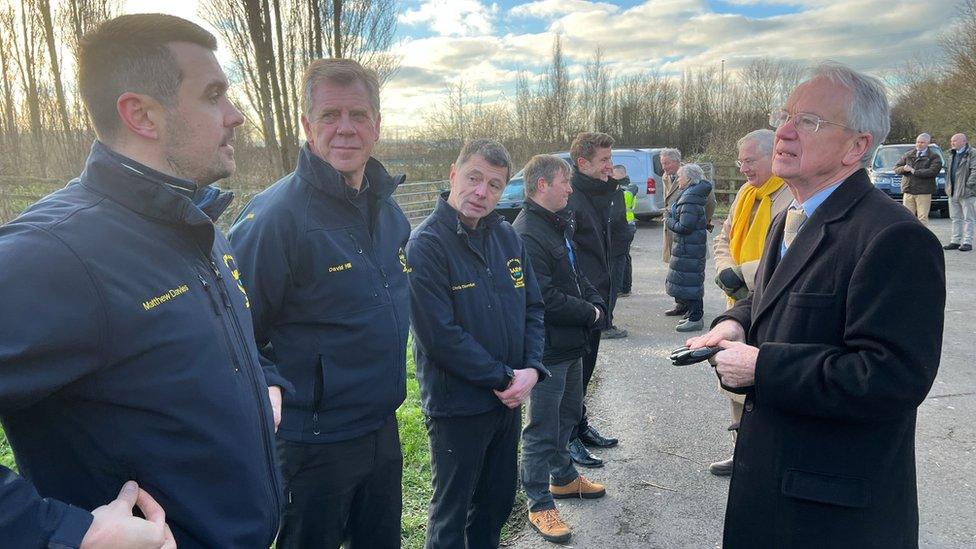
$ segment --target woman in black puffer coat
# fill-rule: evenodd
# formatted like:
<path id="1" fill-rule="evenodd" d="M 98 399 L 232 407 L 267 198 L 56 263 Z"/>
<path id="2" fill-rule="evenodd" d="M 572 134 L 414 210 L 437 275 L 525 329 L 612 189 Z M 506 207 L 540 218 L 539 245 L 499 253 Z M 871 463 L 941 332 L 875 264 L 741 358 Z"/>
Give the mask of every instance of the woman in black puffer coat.
<path id="1" fill-rule="evenodd" d="M 666 293 L 686 305 L 689 313 L 676 327 L 677 332 L 701 331 L 704 326 L 703 319 L 704 274 L 707 252 L 707 226 L 710 221 L 706 218 L 705 205 L 713 184 L 704 179 L 704 172 L 697 164 L 686 164 L 677 171 L 679 189 L 678 194 L 667 214 L 665 221 L 668 229 L 674 234 L 666 284 Z"/>

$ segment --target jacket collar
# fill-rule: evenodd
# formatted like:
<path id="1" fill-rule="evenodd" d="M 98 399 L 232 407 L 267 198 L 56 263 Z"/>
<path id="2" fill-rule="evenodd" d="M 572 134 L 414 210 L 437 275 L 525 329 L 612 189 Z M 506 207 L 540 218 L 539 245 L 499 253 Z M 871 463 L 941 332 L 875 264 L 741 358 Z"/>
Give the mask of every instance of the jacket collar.
<path id="1" fill-rule="evenodd" d="M 528 214 L 538 216 L 547 223 L 555 227 L 558 231 L 563 232 L 567 226 L 575 226 L 575 220 L 574 211 L 568 207 L 558 212 L 553 212 L 539 205 L 528 197 L 523 203 L 523 209 Z"/>
<path id="2" fill-rule="evenodd" d="M 298 177 L 314 187 L 334 198 L 343 199 L 347 197 L 346 190 L 347 186 L 343 177 L 336 169 L 312 152 L 307 142 L 300 151 L 295 173 Z M 371 157 L 367 161 L 365 168 L 365 178 L 370 182 L 366 193 L 378 199 L 385 199 L 391 196 L 395 190 L 405 179 L 404 174 L 393 178 L 379 161 Z"/>
<path id="3" fill-rule="evenodd" d="M 436 204 L 434 210 L 431 214 L 435 221 L 442 223 L 460 235 L 467 234 L 467 230 L 461 221 L 457 211 L 446 201 L 450 191 L 443 191 L 440 195 Z M 480 229 L 490 230 L 499 224 L 505 218 L 500 214 L 493 210 L 479 221 L 477 228 Z"/>
<path id="4" fill-rule="evenodd" d="M 601 180 L 593 178 L 580 172 L 578 168 L 574 166 L 571 179 L 571 183 L 574 189 L 590 196 L 608 195 L 616 191 L 619 183 L 611 177 L 605 182 Z"/>
<path id="5" fill-rule="evenodd" d="M 98 194 L 105 196 L 133 211 L 147 217 L 169 223 L 185 223 L 191 225 L 212 225 L 212 219 L 193 203 L 195 184 L 189 181 L 164 174 L 111 150 L 97 139 L 93 144 L 84 170 L 80 177 L 80 183 Z"/>
<path id="6" fill-rule="evenodd" d="M 762 278 L 765 284 L 751 326 L 756 326 L 756 320 L 771 307 L 792 282 L 817 255 L 818 250 L 823 244 L 832 225 L 848 217 L 851 211 L 864 196 L 874 188 L 866 171 L 862 168 L 850 175 L 816 210 L 803 226 L 783 258 L 779 258 L 786 215 L 786 211 L 779 213 L 771 225 L 765 251 Z"/>

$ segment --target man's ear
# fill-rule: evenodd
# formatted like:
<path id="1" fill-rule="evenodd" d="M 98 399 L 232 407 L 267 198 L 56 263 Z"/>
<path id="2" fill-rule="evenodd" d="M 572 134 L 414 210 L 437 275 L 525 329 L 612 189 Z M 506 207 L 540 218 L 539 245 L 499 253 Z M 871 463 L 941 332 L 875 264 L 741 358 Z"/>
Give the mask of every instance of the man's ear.
<path id="1" fill-rule="evenodd" d="M 313 138 L 313 134 L 310 122 L 305 114 L 302 114 L 300 119 L 304 131 L 306 142 L 310 145 L 314 144 Z"/>
<path id="2" fill-rule="evenodd" d="M 452 163 L 449 170 L 449 179 L 450 188 L 453 189 L 455 182 L 457 172 L 456 171 L 456 164 Z"/>
<path id="3" fill-rule="evenodd" d="M 123 127 L 129 132 L 137 135 L 146 139 L 155 140 L 159 139 L 161 134 L 163 117 L 163 107 L 157 100 L 148 95 L 131 92 L 125 92 L 118 97 L 117 104 L 117 110 Z"/>
<path id="4" fill-rule="evenodd" d="M 842 159 L 842 164 L 846 166 L 851 166 L 856 164 L 860 164 L 861 160 L 870 148 L 874 138 L 871 134 L 863 133 L 857 136 L 852 142 L 849 150 Z"/>

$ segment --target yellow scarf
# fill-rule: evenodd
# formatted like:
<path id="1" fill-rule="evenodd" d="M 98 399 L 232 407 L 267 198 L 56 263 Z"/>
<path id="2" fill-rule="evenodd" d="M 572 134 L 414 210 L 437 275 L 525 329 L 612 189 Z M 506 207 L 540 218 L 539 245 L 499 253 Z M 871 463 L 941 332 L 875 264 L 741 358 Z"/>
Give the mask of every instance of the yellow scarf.
<path id="1" fill-rule="evenodd" d="M 771 195 L 780 189 L 786 182 L 773 174 L 762 186 L 758 187 L 746 183 L 745 189 L 740 196 L 733 214 L 733 224 L 730 237 L 730 252 L 736 265 L 760 259 L 769 226 L 771 222 L 772 202 Z M 760 202 L 754 218 L 750 221 L 750 215 L 758 196 Z"/>

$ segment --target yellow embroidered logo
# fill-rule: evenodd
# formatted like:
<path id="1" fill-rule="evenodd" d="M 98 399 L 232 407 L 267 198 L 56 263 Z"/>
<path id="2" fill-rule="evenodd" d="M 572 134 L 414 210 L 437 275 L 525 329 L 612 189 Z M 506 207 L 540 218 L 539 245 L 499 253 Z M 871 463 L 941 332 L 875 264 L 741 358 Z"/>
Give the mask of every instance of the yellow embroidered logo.
<path id="1" fill-rule="evenodd" d="M 230 271 L 237 284 L 238 287 L 244 298 L 244 303 L 247 308 L 250 308 L 249 299 L 246 291 L 241 280 L 240 274 L 233 257 L 229 254 L 224 254 L 223 259 L 224 263 Z"/>
<path id="2" fill-rule="evenodd" d="M 524 276 L 520 259 L 514 258 L 507 261 L 507 265 L 510 271 L 511 277 L 515 288 L 524 288 Z"/>
<path id="3" fill-rule="evenodd" d="M 476 287 L 476 283 L 474 282 L 469 282 L 467 283 L 460 284 L 458 285 L 454 285 L 451 287 L 453 291 L 457 292 L 462 290 Z"/>
<path id="4" fill-rule="evenodd" d="M 246 215 L 244 219 L 246 220 L 250 220 L 255 218 L 255 214 L 252 212 L 251 212 L 247 214 Z"/>
<path id="5" fill-rule="evenodd" d="M 407 259 L 404 248 L 400 246 L 398 254 L 399 261 L 402 267 L 402 271 L 405 273 L 411 273 L 413 269 L 408 266 Z"/>
<path id="6" fill-rule="evenodd" d="M 345 262 L 347 263 L 339 264 L 328 267 L 328 272 L 331 273 L 339 272 L 352 269 L 353 267 L 352 262 Z"/>
<path id="7" fill-rule="evenodd" d="M 188 285 L 184 284 L 180 286 L 172 289 L 158 296 L 152 298 L 142 303 L 144 310 L 148 311 L 181 295 L 189 291 Z"/>

